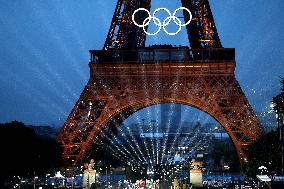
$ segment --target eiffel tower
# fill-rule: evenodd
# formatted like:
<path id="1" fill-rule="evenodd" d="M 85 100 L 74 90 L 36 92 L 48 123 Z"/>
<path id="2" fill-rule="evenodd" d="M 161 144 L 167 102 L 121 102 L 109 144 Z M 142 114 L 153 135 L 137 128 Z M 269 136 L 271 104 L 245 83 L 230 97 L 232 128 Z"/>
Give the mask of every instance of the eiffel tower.
<path id="1" fill-rule="evenodd" d="M 170 45 L 156 45 L 145 47 L 146 35 L 142 28 L 136 26 L 132 20 L 132 14 L 139 8 L 150 10 L 151 0 L 118 0 L 106 40 L 102 50 L 90 50 L 90 78 L 58 136 L 58 140 L 63 146 L 63 157 L 67 164 L 80 164 L 88 158 L 95 141 L 105 138 L 111 138 L 113 129 L 120 125 L 127 117 L 143 108 L 160 103 L 177 103 L 191 106 L 206 112 L 221 124 L 229 135 L 235 146 L 241 163 L 245 164 L 248 160 L 246 156 L 248 146 L 257 140 L 262 135 L 263 130 L 254 112 L 235 77 L 235 49 L 223 48 L 218 35 L 208 0 L 181 0 L 182 6 L 190 10 L 192 15 L 192 20 L 186 27 L 190 46 L 180 47 L 174 47 Z M 143 23 L 147 15 L 141 15 L 137 18 L 137 22 Z M 190 15 L 183 11 L 185 23 L 190 19 Z"/>

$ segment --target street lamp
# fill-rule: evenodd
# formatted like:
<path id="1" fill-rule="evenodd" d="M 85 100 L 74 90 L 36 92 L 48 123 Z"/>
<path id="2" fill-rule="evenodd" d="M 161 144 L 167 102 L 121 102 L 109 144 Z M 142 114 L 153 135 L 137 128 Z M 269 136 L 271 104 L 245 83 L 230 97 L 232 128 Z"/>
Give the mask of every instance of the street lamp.
<path id="1" fill-rule="evenodd" d="M 272 104 L 271 106 L 272 110 L 276 113 L 277 117 L 279 133 L 279 139 L 281 150 L 281 172 L 283 176 L 284 174 L 284 77 L 282 81 L 283 86 L 282 91 L 280 94 L 273 98 Z"/>
<path id="2" fill-rule="evenodd" d="M 38 178 L 38 176 L 34 176 L 34 187 L 33 185 L 34 189 L 36 188 L 36 181 Z"/>
<path id="3" fill-rule="evenodd" d="M 72 178 L 72 184 L 71 182 L 72 189 L 74 188 L 74 180 L 75 176 L 74 178 L 75 174 L 74 176 L 75 169 L 74 162 L 76 160 L 72 159 L 73 170 L 71 180 Z"/>

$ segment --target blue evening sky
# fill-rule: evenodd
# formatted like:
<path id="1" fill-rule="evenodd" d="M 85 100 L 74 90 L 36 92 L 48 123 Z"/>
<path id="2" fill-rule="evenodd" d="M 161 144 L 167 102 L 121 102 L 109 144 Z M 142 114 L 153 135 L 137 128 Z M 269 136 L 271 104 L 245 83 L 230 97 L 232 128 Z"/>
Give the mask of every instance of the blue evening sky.
<path id="1" fill-rule="evenodd" d="M 13 120 L 23 121 L 28 124 L 41 125 L 54 124 L 60 126 L 66 119 L 79 96 L 89 77 L 88 61 L 89 57 L 88 49 L 101 49 L 104 43 L 117 0 L 0 0 L 0 118 L 0 122 L 7 122 Z M 280 77 L 284 77 L 284 12 L 284 0 L 210 0 L 212 10 L 223 47 L 236 48 L 237 58 L 236 76 L 255 111 L 259 113 L 269 111 L 272 98 L 280 92 Z M 188 45 L 186 32 L 184 28 L 181 33 L 173 37 L 167 36 L 162 32 L 155 37 L 147 37 L 146 45 L 159 44 Z M 152 0 L 152 10 L 159 7 L 166 7 L 172 11 L 181 6 L 178 0 Z"/>

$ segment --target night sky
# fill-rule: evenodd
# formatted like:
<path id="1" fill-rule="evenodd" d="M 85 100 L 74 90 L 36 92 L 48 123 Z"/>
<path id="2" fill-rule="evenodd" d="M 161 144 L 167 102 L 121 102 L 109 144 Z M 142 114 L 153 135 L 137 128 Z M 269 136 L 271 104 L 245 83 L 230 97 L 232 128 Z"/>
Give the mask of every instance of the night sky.
<path id="1" fill-rule="evenodd" d="M 51 125 L 62 126 L 79 96 L 89 77 L 88 62 L 89 58 L 88 49 L 101 49 L 104 43 L 115 7 L 116 0 L 6 0 L 0 0 L 0 87 L 0 122 L 8 122 L 14 120 L 22 121 L 27 124 L 40 125 Z M 280 78 L 284 76 L 284 0 L 210 0 L 212 10 L 223 47 L 236 48 L 237 60 L 236 77 L 254 109 L 258 113 L 269 111 L 272 98 L 280 92 Z M 159 44 L 188 45 L 185 27 L 181 33 L 173 37 L 167 36 L 162 32 L 155 37 L 147 37 L 146 45 Z M 152 0 L 152 11 L 159 7 L 165 7 L 173 11 L 182 5 L 176 0 Z"/>

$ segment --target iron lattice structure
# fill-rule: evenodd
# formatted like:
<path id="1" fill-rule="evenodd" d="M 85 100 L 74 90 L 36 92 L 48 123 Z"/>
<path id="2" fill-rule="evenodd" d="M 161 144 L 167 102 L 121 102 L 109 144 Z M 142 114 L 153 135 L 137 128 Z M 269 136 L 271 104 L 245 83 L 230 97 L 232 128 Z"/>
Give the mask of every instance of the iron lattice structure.
<path id="1" fill-rule="evenodd" d="M 146 35 L 141 28 L 135 26 L 132 22 L 132 15 L 135 10 L 139 8 L 145 8 L 150 10 L 150 6 L 151 0 L 118 0 L 112 20 L 112 22 L 104 46 L 104 50 L 111 49 L 132 49 L 143 48 L 145 45 L 145 39 Z M 136 17 L 137 21 L 142 24 L 148 14 L 140 15 L 140 17 Z"/>
<path id="2" fill-rule="evenodd" d="M 135 9 L 142 7 L 150 8 L 150 0 L 118 0 L 116 8 L 108 35 L 103 50 L 91 50 L 90 73 L 90 78 L 87 84 L 64 125 L 58 137 L 63 146 L 63 157 L 66 162 L 80 164 L 88 158 L 94 142 L 98 142 L 103 138 L 111 138 L 114 128 L 121 124 L 131 114 L 145 107 L 161 103 L 179 103 L 195 107 L 206 112 L 214 118 L 225 128 L 232 140 L 237 150 L 241 163 L 246 163 L 246 148 L 262 135 L 263 130 L 259 122 L 235 77 L 235 49 L 227 49 L 222 47 L 213 19 L 208 0 L 182 0 L 183 6 L 191 10 L 193 17 L 193 21 L 187 29 L 191 48 L 187 47 L 157 46 L 145 47 L 145 34 L 129 20 Z M 184 15 L 185 23 L 189 15 Z"/>

